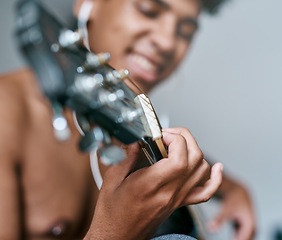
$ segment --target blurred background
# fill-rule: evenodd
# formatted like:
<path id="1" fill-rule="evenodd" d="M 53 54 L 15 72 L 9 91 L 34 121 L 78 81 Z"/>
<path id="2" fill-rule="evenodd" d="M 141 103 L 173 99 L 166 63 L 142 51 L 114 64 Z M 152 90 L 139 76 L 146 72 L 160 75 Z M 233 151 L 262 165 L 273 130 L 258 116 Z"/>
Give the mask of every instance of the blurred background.
<path id="1" fill-rule="evenodd" d="M 278 0 L 232 0 L 225 5 L 217 15 L 213 16 L 205 14 L 201 15 L 200 28 L 189 54 L 177 73 L 172 76 L 170 80 L 150 94 L 152 102 L 165 125 L 187 127 L 195 137 L 207 158 L 214 162 L 219 161 L 224 164 L 226 172 L 247 186 L 250 190 L 257 216 L 258 225 L 257 240 L 275 239 L 275 232 L 282 228 L 282 212 L 280 208 L 282 201 L 282 192 L 280 188 L 282 181 L 282 164 L 280 152 L 282 148 L 282 112 L 281 108 L 282 98 L 281 92 L 282 86 L 282 33 L 281 29 L 282 17 L 282 2 Z M 0 5 L 0 73 L 11 71 L 26 64 L 18 53 L 14 35 L 14 28 L 15 24 L 14 7 L 16 0 L 1 0 Z M 73 0 L 41 0 L 64 22 L 74 21 L 71 17 L 72 5 Z"/>

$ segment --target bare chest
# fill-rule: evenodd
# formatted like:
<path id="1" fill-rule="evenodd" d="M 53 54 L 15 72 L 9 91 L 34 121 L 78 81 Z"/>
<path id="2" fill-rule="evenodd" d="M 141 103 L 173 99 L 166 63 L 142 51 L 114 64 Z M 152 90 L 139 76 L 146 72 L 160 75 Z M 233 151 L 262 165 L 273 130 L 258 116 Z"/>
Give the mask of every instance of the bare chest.
<path id="1" fill-rule="evenodd" d="M 51 239 L 57 235 L 69 239 L 84 233 L 90 223 L 94 209 L 98 191 L 94 183 L 90 168 L 89 155 L 81 153 L 78 149 L 77 145 L 78 137 L 74 136 L 66 142 L 60 142 L 55 139 L 49 121 L 42 119 L 44 126 L 35 123 L 30 127 L 25 144 L 25 151 L 24 162 L 21 175 L 22 184 L 21 189 L 24 221 L 26 232 L 30 239 L 47 236 Z"/>

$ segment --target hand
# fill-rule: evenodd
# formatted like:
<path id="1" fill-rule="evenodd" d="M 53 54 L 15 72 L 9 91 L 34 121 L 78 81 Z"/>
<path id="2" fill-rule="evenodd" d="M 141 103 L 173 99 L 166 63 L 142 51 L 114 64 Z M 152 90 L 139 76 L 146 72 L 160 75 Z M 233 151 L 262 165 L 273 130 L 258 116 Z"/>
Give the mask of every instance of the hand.
<path id="1" fill-rule="evenodd" d="M 220 213 L 209 223 L 209 229 L 212 231 L 217 231 L 221 227 L 223 223 L 230 220 L 234 223 L 235 231 L 235 240 L 250 240 L 254 238 L 256 225 L 255 215 L 252 207 L 252 203 L 249 195 L 246 189 L 241 185 L 229 179 L 224 178 L 222 186 L 218 193 L 223 197 L 222 201 L 222 205 Z"/>
<path id="2" fill-rule="evenodd" d="M 94 216 L 88 237 L 95 239 L 147 239 L 166 218 L 177 208 L 181 206 L 207 201 L 215 192 L 221 184 L 222 176 L 222 167 L 221 163 L 215 164 L 211 170 L 209 165 L 203 158 L 202 153 L 195 140 L 187 129 L 182 128 L 164 129 L 163 139 L 168 148 L 168 158 L 163 159 L 149 167 L 143 168 L 131 173 L 138 151 L 138 147 L 134 144 L 128 147 L 127 158 L 119 164 L 111 167 L 107 170 L 96 207 Z"/>

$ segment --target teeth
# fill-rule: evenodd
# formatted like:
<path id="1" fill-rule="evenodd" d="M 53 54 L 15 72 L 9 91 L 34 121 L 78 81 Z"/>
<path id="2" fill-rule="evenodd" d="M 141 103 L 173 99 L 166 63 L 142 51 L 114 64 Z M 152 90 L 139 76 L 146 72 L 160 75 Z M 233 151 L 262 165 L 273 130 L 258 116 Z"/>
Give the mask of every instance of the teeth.
<path id="1" fill-rule="evenodd" d="M 142 56 L 135 54 L 132 57 L 132 61 L 137 64 L 142 68 L 147 71 L 155 73 L 156 71 L 157 73 L 157 66 L 155 65 L 146 58 Z"/>

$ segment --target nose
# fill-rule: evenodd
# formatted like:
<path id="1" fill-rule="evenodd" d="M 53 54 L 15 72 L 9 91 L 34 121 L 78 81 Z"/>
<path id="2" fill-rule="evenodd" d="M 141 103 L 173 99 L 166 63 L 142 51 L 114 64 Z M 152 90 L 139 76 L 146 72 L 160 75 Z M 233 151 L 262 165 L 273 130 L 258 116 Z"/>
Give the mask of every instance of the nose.
<path id="1" fill-rule="evenodd" d="M 168 18 L 166 20 L 154 25 L 154 27 L 152 31 L 152 42 L 158 50 L 162 53 L 166 53 L 168 54 L 173 52 L 175 48 L 176 44 L 176 24 L 172 19 Z"/>

